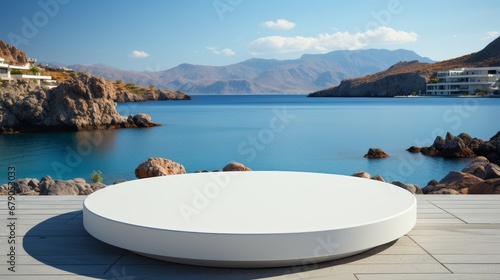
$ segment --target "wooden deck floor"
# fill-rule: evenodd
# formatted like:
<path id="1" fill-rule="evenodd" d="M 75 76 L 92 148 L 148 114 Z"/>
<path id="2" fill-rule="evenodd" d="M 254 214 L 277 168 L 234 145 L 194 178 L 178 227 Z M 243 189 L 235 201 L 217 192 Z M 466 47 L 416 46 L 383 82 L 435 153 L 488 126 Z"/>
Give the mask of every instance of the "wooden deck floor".
<path id="1" fill-rule="evenodd" d="M 82 204 L 84 197 L 70 196 L 52 197 L 16 197 L 15 214 L 10 217 L 6 197 L 0 197 L 0 279 L 39 279 L 43 280 L 76 279 L 102 279 L 125 280 L 152 279 L 334 279 L 360 279 L 364 280 L 383 279 L 440 279 L 500 279 L 500 195 L 470 196 L 423 196 L 418 196 L 418 223 L 410 233 L 396 241 L 376 248 L 357 256 L 316 265 L 266 269 L 226 269 L 190 266 L 158 261 L 139 256 L 125 250 L 107 245 L 91 237 L 85 230 L 82 223 Z M 10 236 L 9 224 L 15 221 L 15 273 L 9 270 Z"/>

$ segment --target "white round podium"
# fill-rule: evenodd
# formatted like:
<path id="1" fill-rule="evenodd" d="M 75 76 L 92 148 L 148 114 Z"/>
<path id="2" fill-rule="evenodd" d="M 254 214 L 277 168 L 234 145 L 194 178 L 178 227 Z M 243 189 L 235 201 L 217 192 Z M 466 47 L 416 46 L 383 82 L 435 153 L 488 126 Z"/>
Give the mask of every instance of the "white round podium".
<path id="1" fill-rule="evenodd" d="M 395 240 L 409 232 L 416 223 L 416 198 L 409 192 L 391 184 L 348 176 L 326 174 L 295 172 L 253 171 L 249 172 L 221 172 L 178 175 L 151 178 L 126 182 L 99 190 L 85 199 L 83 208 L 84 226 L 91 235 L 102 241 L 152 258 L 188 264 L 224 267 L 266 267 L 303 265 L 346 257 Z"/>

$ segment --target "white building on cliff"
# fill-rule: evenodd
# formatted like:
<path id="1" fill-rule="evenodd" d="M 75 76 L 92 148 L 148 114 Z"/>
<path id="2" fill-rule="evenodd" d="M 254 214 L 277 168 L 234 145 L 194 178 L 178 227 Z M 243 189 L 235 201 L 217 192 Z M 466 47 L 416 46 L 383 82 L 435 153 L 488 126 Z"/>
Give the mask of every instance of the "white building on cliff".
<path id="1" fill-rule="evenodd" d="M 460 68 L 444 71 L 439 71 L 437 74 L 437 83 L 428 83 L 426 94 L 429 95 L 452 95 L 475 94 L 478 92 L 493 92 L 499 90 L 500 78 L 500 67 L 482 67 L 478 68 Z"/>
<path id="2" fill-rule="evenodd" d="M 51 76 L 43 76 L 38 73 L 34 75 L 24 74 L 11 74 L 12 70 L 16 70 L 23 71 L 31 69 L 31 62 L 21 66 L 11 65 L 5 62 L 5 59 L 0 57 L 0 79 L 4 80 L 23 79 L 28 79 L 37 80 L 39 84 L 42 80 L 49 84 L 54 84 L 54 81 Z M 53 87 L 52 85 L 47 87 Z"/>

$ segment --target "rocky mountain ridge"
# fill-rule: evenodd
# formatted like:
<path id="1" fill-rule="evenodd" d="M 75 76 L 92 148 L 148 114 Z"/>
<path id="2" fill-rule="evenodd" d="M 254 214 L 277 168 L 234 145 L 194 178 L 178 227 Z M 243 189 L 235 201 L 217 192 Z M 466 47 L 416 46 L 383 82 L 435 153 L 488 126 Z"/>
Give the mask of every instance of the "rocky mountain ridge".
<path id="1" fill-rule="evenodd" d="M 345 79 L 337 86 L 310 93 L 308 97 L 361 97 L 380 96 L 387 97 L 401 95 L 409 95 L 413 93 L 425 93 L 426 82 L 431 78 L 435 76 L 437 72 L 455 68 L 474 67 L 487 67 L 500 66 L 500 36 L 485 47 L 485 48 L 478 52 L 466 55 L 460 57 L 431 64 L 414 61 L 404 62 L 398 63 L 386 70 L 362 77 L 353 79 Z"/>
<path id="2" fill-rule="evenodd" d="M 368 49 L 370 50 L 336 51 L 325 54 L 305 55 L 298 59 L 287 60 L 265 59 L 254 58 L 235 64 L 224 66 L 209 66 L 185 64 L 163 71 L 150 71 L 146 72 L 126 71 L 100 64 L 96 65 L 73 65 L 67 66 L 77 71 L 87 72 L 111 80 L 121 80 L 147 86 L 153 84 L 159 88 L 177 90 L 188 93 L 208 94 L 265 93 L 304 93 L 331 86 L 337 85 L 345 78 L 362 76 L 380 71 L 400 61 L 409 60 L 418 60 L 424 62 L 433 62 L 429 59 L 418 55 L 412 51 L 404 50 L 390 50 Z"/>

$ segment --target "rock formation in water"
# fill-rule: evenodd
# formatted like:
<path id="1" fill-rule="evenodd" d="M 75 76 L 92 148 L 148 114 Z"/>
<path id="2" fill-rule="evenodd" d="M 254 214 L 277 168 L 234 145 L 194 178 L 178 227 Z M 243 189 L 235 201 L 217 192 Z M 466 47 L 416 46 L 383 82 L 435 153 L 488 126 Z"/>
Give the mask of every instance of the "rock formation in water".
<path id="1" fill-rule="evenodd" d="M 437 136 L 433 144 L 428 147 L 422 147 L 420 150 L 422 154 L 429 156 L 439 156 L 447 158 L 469 158 L 479 156 L 484 156 L 490 161 L 496 164 L 500 164 L 500 131 L 487 141 L 482 140 L 477 138 L 473 138 L 469 135 L 465 133 L 461 133 L 457 137 L 448 132 L 444 138 Z"/>
<path id="2" fill-rule="evenodd" d="M 368 152 L 364 156 L 365 158 L 374 159 L 388 158 L 390 156 L 381 149 L 379 148 L 369 148 Z"/>
<path id="3" fill-rule="evenodd" d="M 67 80 L 54 89 L 48 90 L 36 86 L 35 82 L 23 80 L 13 80 L 0 87 L 0 133 L 35 132 L 58 131 L 69 131 L 141 127 L 149 127 L 159 125 L 152 122 L 149 116 L 142 114 L 127 117 L 119 115 L 116 109 L 116 90 L 112 84 L 102 78 L 92 76 L 88 74 L 81 74 Z"/>

